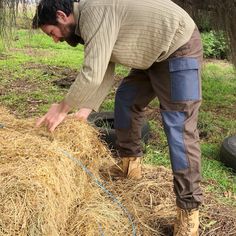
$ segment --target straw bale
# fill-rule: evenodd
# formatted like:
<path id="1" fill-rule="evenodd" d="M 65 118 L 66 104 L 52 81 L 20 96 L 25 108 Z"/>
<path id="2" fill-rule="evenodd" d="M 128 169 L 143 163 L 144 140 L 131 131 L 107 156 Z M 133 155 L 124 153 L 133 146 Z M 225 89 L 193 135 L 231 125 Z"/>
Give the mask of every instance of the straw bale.
<path id="1" fill-rule="evenodd" d="M 3 108 L 0 108 L 1 122 L 5 127 L 0 129 L 0 235 L 97 235 L 99 231 L 108 234 L 115 232 L 114 235 L 119 235 L 121 227 L 125 235 L 127 230 L 130 230 L 130 224 L 122 209 L 105 194 L 102 189 L 94 184 L 94 178 L 99 179 L 99 167 L 110 160 L 110 154 L 106 147 L 101 143 L 95 130 L 86 123 L 71 119 L 69 119 L 63 124 L 52 134 L 48 133 L 44 128 L 38 129 L 34 129 L 34 120 L 20 120 L 16 119 Z M 93 177 L 88 176 L 86 172 L 79 166 L 65 155 L 64 150 L 85 165 L 88 169 L 92 170 Z M 74 221 L 76 214 L 78 220 Z"/>

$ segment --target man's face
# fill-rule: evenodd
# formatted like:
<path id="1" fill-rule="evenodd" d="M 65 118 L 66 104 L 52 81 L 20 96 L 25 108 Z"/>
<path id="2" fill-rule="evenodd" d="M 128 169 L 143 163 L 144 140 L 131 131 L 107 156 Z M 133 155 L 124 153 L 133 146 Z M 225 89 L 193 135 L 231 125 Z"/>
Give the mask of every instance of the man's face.
<path id="1" fill-rule="evenodd" d="M 41 27 L 42 31 L 48 35 L 48 36 L 52 37 L 55 43 L 66 41 L 69 45 L 74 47 L 78 45 L 81 41 L 81 38 L 77 35 L 75 33 L 76 25 L 71 23 L 69 24 L 63 24 L 59 23 L 56 25 L 44 25 Z"/>

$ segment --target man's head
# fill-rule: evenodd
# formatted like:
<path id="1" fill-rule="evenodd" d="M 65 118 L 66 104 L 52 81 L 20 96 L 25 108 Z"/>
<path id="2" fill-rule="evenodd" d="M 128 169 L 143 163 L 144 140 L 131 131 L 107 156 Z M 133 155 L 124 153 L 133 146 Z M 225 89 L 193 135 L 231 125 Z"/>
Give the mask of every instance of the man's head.
<path id="1" fill-rule="evenodd" d="M 75 34 L 76 24 L 73 13 L 73 0 L 41 0 L 37 7 L 35 17 L 34 15 L 32 26 L 34 29 L 41 28 L 43 32 L 53 38 L 54 42 L 59 42 L 66 41 L 70 45 L 75 47 L 78 43 L 82 43 L 82 39 L 77 35 Z"/>

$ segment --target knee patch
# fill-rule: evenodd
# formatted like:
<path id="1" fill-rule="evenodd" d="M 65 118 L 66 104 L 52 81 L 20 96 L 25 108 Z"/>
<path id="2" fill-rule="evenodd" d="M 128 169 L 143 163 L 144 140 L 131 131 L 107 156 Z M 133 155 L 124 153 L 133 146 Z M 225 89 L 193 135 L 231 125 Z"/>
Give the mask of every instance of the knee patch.
<path id="1" fill-rule="evenodd" d="M 163 111 L 161 113 L 163 121 L 164 127 L 168 142 L 171 161 L 173 172 L 185 169 L 189 167 L 188 158 L 187 160 L 186 150 L 184 142 L 184 124 L 186 117 L 186 116 L 185 112 L 171 111 Z"/>

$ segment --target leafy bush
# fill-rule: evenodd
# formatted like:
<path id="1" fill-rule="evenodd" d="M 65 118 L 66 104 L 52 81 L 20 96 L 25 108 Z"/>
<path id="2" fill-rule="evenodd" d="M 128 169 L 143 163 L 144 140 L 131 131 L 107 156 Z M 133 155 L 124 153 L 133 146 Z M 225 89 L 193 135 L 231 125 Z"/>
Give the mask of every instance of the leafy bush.
<path id="1" fill-rule="evenodd" d="M 203 43 L 204 55 L 205 59 L 206 58 L 227 59 L 228 55 L 229 49 L 227 45 L 225 37 L 223 33 L 224 32 L 220 32 L 210 31 L 211 32 L 206 32 L 201 34 Z"/>

